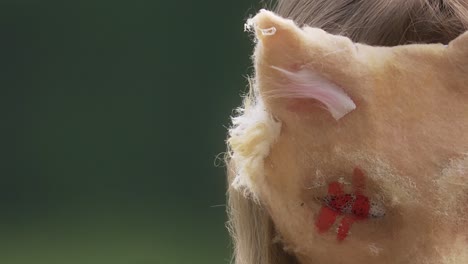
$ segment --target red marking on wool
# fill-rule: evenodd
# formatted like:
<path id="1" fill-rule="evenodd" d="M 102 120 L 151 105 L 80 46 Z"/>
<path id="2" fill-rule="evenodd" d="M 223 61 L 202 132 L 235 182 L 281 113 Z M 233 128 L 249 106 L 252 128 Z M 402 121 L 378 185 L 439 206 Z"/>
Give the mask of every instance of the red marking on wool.
<path id="1" fill-rule="evenodd" d="M 335 222 L 339 214 L 339 212 L 335 211 L 332 209 L 328 207 L 323 206 L 320 212 L 315 224 L 319 232 L 319 233 L 323 233 L 329 230 Z"/>
<path id="2" fill-rule="evenodd" d="M 338 182 L 333 182 L 329 184 L 328 189 L 328 194 L 331 195 L 343 195 L 344 193 L 342 184 Z"/>
<path id="3" fill-rule="evenodd" d="M 334 196 L 334 200 L 327 203 L 327 206 L 338 212 L 343 212 L 344 209 L 345 211 L 346 206 L 352 203 L 354 199 L 354 198 L 352 195 L 348 194 L 344 194 L 340 195 Z"/>
<path id="4" fill-rule="evenodd" d="M 340 225 L 338 229 L 337 239 L 340 241 L 342 241 L 348 236 L 350 229 L 352 225 L 357 219 L 353 218 L 355 217 L 348 216 L 346 216 L 342 218 Z"/>
<path id="5" fill-rule="evenodd" d="M 343 184 L 335 181 L 330 183 L 328 186 L 328 195 L 334 199 L 326 205 L 323 205 L 317 219 L 315 224 L 320 234 L 329 230 L 334 224 L 339 215 L 344 215 L 338 228 L 337 240 L 343 241 L 348 235 L 353 223 L 357 221 L 364 220 L 369 217 L 370 205 L 369 198 L 362 194 L 365 189 L 365 174 L 360 168 L 356 167 L 353 172 L 353 179 L 352 183 L 353 187 L 353 194 L 345 194 L 344 191 Z M 353 202 L 351 211 L 352 215 L 346 214 L 344 213 L 346 206 Z"/>
<path id="6" fill-rule="evenodd" d="M 353 205 L 352 211 L 355 216 L 360 220 L 364 219 L 369 217 L 370 203 L 368 197 L 358 194 L 357 196 L 356 194 L 356 199 Z"/>

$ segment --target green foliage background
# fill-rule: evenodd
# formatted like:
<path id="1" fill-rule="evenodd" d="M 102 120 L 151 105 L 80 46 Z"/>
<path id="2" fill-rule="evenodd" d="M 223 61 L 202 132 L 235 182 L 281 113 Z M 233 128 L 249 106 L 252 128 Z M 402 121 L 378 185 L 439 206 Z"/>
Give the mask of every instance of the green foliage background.
<path id="1" fill-rule="evenodd" d="M 243 22 L 261 6 L 256 1 L 242 0 L 168 1 L 46 1 L 5 0 L 0 3 L 0 75 L 2 95 L 2 155 L 0 193 L 0 264 L 136 264 L 229 263 L 230 245 L 225 226 L 225 189 L 224 168 L 215 167 L 215 156 L 225 150 L 224 142 L 231 112 L 241 101 L 239 96 L 246 88 L 245 75 L 250 73 L 251 40 L 243 30 Z"/>

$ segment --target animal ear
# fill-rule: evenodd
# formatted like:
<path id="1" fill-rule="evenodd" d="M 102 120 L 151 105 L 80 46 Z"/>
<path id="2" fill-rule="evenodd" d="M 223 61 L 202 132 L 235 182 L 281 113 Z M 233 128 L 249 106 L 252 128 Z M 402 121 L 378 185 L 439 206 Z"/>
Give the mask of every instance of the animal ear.
<path id="1" fill-rule="evenodd" d="M 468 71 L 468 31 L 467 31 L 456 38 L 449 43 L 448 48 L 449 56 L 451 57 L 451 61 L 455 62 L 465 69 L 465 71 Z"/>
<path id="2" fill-rule="evenodd" d="M 247 23 L 254 30 L 258 41 L 254 55 L 257 88 L 267 107 L 274 108 L 286 108 L 294 111 L 301 108 L 292 106 L 291 104 L 307 101 L 319 101 L 330 113 L 337 120 L 357 107 L 351 98 L 347 85 L 352 86 L 356 76 L 362 73 L 357 49 L 354 43 L 346 37 L 331 35 L 322 30 L 308 27 L 300 28 L 291 20 L 282 18 L 269 11 L 263 10 Z"/>

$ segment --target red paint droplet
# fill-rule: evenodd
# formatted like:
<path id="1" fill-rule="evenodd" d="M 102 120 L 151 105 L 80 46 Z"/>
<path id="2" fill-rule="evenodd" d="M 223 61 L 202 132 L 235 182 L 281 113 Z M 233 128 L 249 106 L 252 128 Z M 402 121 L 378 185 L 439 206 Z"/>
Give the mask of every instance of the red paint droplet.
<path id="1" fill-rule="evenodd" d="M 334 195 L 336 196 L 344 194 L 343 188 L 341 183 L 337 182 L 331 182 L 328 187 L 328 194 L 330 195 Z"/>
<path id="2" fill-rule="evenodd" d="M 325 206 L 323 206 L 316 221 L 316 226 L 320 233 L 322 233 L 328 231 L 332 226 L 336 220 L 337 217 L 339 213 Z"/>
<path id="3" fill-rule="evenodd" d="M 345 216 L 341 221 L 340 225 L 338 229 L 337 239 L 340 241 L 342 241 L 346 238 L 349 233 L 351 227 L 355 220 L 354 218 L 349 216 Z"/>

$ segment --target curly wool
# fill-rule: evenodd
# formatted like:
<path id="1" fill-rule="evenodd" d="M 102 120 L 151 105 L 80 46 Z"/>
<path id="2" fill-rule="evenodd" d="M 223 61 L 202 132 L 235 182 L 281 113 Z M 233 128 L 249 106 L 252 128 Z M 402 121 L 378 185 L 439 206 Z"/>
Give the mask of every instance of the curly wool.
<path id="1" fill-rule="evenodd" d="M 263 102 L 259 96 L 252 95 L 245 99 L 243 107 L 237 110 L 238 115 L 232 118 L 232 126 L 229 130 L 229 137 L 227 141 L 230 148 L 230 158 L 234 165 L 235 177 L 232 184 L 235 189 L 240 190 L 246 195 L 250 195 L 255 199 L 257 192 L 256 187 L 263 175 L 264 171 L 264 159 L 269 155 L 271 147 L 280 135 L 281 123 L 273 118 L 266 110 Z"/>

